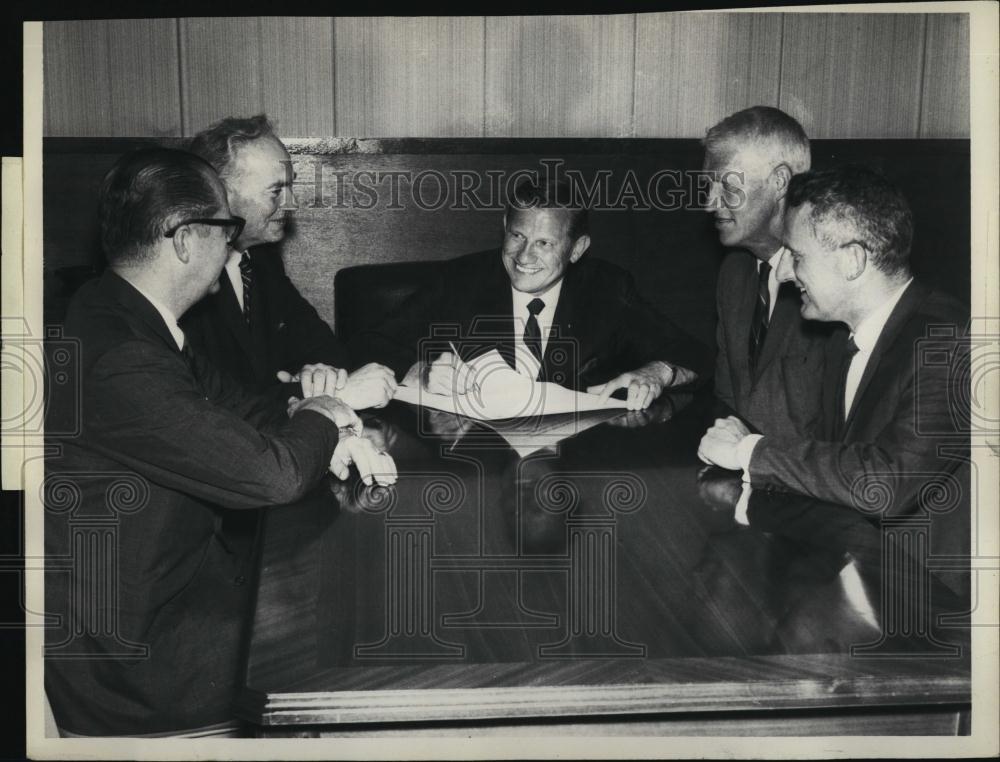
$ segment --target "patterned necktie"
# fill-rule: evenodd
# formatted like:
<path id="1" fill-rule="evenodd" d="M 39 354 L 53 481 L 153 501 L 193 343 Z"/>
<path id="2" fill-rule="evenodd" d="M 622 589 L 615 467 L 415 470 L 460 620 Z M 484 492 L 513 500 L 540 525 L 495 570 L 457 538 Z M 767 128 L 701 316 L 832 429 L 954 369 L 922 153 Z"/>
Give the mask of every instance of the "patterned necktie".
<path id="1" fill-rule="evenodd" d="M 253 282 L 253 269 L 249 254 L 245 251 L 241 257 L 239 265 L 243 289 L 243 313 L 246 323 L 250 325 L 251 307 L 251 294 Z"/>
<path id="2" fill-rule="evenodd" d="M 769 322 L 770 294 L 768 284 L 771 268 L 768 263 L 764 262 L 760 265 L 757 294 L 753 318 L 750 329 L 748 355 L 751 377 L 755 374 L 758 362 L 766 336 Z"/>
<path id="3" fill-rule="evenodd" d="M 849 410 L 846 404 L 846 382 L 853 358 L 859 350 L 852 335 L 846 343 L 843 359 L 839 374 L 836 403 L 838 413 L 836 423 L 835 437 L 838 441 L 843 434 Z"/>
<path id="4" fill-rule="evenodd" d="M 526 324 L 523 336 L 524 343 L 537 360 L 540 366 L 542 362 L 542 348 L 540 327 L 537 321 L 536 316 L 544 309 L 545 304 L 541 299 L 535 298 L 527 306 L 530 314 Z"/>

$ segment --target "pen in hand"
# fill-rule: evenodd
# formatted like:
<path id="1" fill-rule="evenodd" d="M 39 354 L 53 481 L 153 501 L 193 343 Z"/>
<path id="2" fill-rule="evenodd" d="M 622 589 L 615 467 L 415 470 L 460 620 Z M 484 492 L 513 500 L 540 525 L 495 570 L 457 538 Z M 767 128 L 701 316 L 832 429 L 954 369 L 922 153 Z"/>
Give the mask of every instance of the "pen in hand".
<path id="1" fill-rule="evenodd" d="M 452 368 L 457 375 L 464 369 L 466 376 L 466 382 L 465 387 L 461 393 L 466 393 L 471 389 L 475 390 L 477 394 L 481 393 L 479 386 L 476 382 L 469 383 L 468 376 L 472 371 L 470 367 L 462 360 L 460 355 L 453 342 L 449 341 L 449 346 L 451 350 L 453 359 L 452 362 Z"/>

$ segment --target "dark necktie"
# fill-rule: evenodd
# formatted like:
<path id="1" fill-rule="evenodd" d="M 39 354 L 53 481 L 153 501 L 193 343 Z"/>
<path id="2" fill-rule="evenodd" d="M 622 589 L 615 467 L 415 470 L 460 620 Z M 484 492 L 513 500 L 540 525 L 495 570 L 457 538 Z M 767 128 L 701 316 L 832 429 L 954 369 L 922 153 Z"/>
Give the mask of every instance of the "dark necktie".
<path id="1" fill-rule="evenodd" d="M 244 251 L 239 264 L 243 289 L 243 314 L 245 320 L 249 326 L 251 313 L 251 294 L 253 282 L 253 270 L 251 261 L 248 253 Z"/>
<path id="2" fill-rule="evenodd" d="M 845 430 L 846 419 L 849 412 L 845 405 L 846 382 L 853 358 L 859 350 L 852 336 L 848 338 L 845 348 L 839 375 L 835 403 L 838 418 L 835 422 L 835 440 L 840 440 Z"/>
<path id="3" fill-rule="evenodd" d="M 536 298 L 529 302 L 527 306 L 530 314 L 526 324 L 523 336 L 524 343 L 529 350 L 535 357 L 541 366 L 542 361 L 542 349 L 540 328 L 538 323 L 536 317 L 544 308 L 546 304 L 540 299 Z"/>
<path id="4" fill-rule="evenodd" d="M 768 263 L 762 262 L 759 271 L 758 286 L 753 318 L 750 329 L 748 356 L 751 377 L 755 374 L 757 365 L 767 333 L 769 320 L 770 294 L 768 286 L 769 275 L 771 268 Z"/>

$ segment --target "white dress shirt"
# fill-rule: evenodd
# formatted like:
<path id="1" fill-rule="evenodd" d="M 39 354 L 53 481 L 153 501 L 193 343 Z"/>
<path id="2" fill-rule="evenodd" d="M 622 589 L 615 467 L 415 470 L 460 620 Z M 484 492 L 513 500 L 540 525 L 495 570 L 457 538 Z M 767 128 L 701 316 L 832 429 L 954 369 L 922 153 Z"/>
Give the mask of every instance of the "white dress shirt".
<path id="1" fill-rule="evenodd" d="M 849 416 L 857 390 L 872 352 L 891 314 L 904 292 L 912 282 L 912 277 L 873 312 L 861 322 L 855 332 L 851 334 L 859 350 L 854 356 L 849 367 L 845 383 L 844 416 Z M 750 434 L 742 439 L 737 446 L 737 459 L 743 471 L 743 481 L 750 482 L 749 469 L 752 453 L 756 445 L 763 437 L 758 434 Z"/>
<path id="2" fill-rule="evenodd" d="M 531 294 L 512 289 L 513 305 L 515 369 L 522 374 L 537 380 L 541 365 L 524 343 L 523 334 L 530 315 L 527 305 L 537 297 L 545 303 L 544 308 L 536 315 L 541 337 L 541 353 L 544 358 L 550 331 L 561 291 L 562 280 L 561 279 L 543 294 Z"/>
<path id="3" fill-rule="evenodd" d="M 242 312 L 244 305 L 243 303 L 244 299 L 242 275 L 240 268 L 240 262 L 244 252 L 231 250 L 224 269 L 232 285 Z"/>
<path id="4" fill-rule="evenodd" d="M 178 324 L 178 320 L 169 309 L 150 294 L 135 284 L 130 281 L 128 282 L 158 311 L 176 343 L 179 350 L 182 350 L 185 342 L 185 336 Z"/>
<path id="5" fill-rule="evenodd" d="M 780 284 L 777 278 L 777 272 L 782 257 L 787 250 L 782 246 L 768 259 L 767 264 L 771 267 L 768 278 L 769 306 L 769 321 L 774 312 L 778 292 Z M 758 276 L 762 264 L 761 260 L 757 260 L 757 268 Z"/>
<path id="6" fill-rule="evenodd" d="M 912 277 L 882 304 L 859 324 L 855 332 L 851 336 L 858 348 L 849 366 L 845 382 L 844 415 L 848 417 L 862 377 L 875 346 L 892 312 L 906 289 L 912 281 Z"/>

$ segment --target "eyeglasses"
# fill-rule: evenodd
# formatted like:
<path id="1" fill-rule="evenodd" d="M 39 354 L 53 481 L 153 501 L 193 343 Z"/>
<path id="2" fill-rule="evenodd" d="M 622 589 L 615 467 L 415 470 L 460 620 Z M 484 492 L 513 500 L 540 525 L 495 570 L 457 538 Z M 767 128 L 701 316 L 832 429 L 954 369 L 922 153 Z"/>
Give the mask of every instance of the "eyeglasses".
<path id="1" fill-rule="evenodd" d="M 164 233 L 164 237 L 168 238 L 172 238 L 180 228 L 186 225 L 200 224 L 224 228 L 224 231 L 226 235 L 227 243 L 231 243 L 237 239 L 241 233 L 245 225 L 245 219 L 237 216 L 229 218 L 202 218 L 186 219 L 172 227 Z"/>

